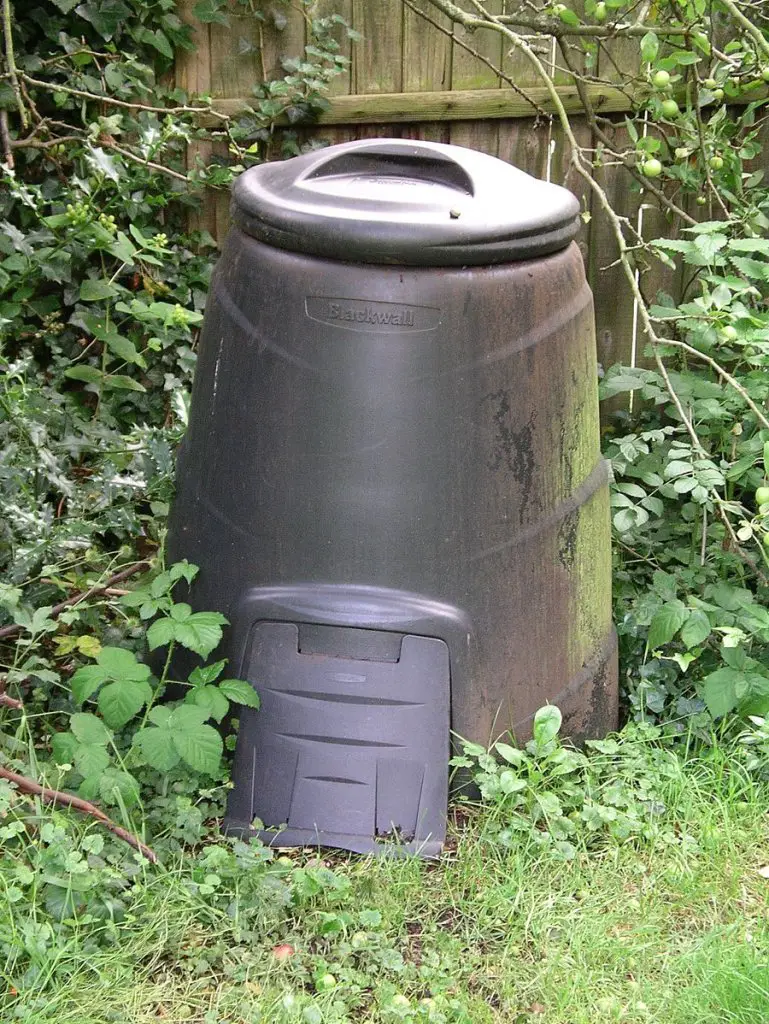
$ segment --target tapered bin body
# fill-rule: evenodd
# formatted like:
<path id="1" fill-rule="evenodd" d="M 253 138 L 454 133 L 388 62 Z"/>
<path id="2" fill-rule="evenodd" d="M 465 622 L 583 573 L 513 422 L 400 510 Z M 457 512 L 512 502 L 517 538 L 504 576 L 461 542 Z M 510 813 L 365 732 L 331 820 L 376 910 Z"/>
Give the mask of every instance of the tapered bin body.
<path id="1" fill-rule="evenodd" d="M 375 140 L 338 147 L 246 172 L 235 187 L 233 227 L 214 275 L 202 335 L 188 432 L 179 458 L 178 491 L 171 523 L 171 553 L 200 565 L 193 603 L 228 615 L 228 672 L 250 680 L 262 698 L 261 711 L 242 710 L 227 827 L 246 832 L 258 817 L 276 845 L 322 844 L 361 851 L 400 848 L 435 855 L 444 839 L 451 739 L 459 736 L 486 745 L 507 731 L 525 740 L 535 711 L 548 701 L 562 708 L 566 733 L 576 738 L 603 734 L 617 725 L 616 641 L 611 621 L 608 474 L 599 452 L 597 376 L 592 300 L 576 243 L 578 204 L 570 194 L 478 153 L 434 144 Z"/>

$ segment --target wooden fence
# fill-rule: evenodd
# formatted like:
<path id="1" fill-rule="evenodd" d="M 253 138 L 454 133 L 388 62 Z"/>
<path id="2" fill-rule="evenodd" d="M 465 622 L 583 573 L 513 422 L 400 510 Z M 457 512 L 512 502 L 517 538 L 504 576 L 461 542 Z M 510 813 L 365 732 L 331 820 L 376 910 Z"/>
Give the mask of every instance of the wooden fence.
<path id="1" fill-rule="evenodd" d="M 497 156 L 538 177 L 550 179 L 571 189 L 581 199 L 585 222 L 578 238 L 595 298 L 599 359 L 605 367 L 620 361 L 633 365 L 643 361 L 636 349 L 637 321 L 632 295 L 617 260 L 617 247 L 608 223 L 593 200 L 592 192 L 570 165 L 568 147 L 559 123 L 549 116 L 549 102 L 537 74 L 524 55 L 509 56 L 501 35 L 483 30 L 471 35 L 455 26 L 423 0 L 318 0 L 316 10 L 321 14 L 339 13 L 363 38 L 352 44 L 345 40 L 342 47 L 350 60 L 349 70 L 333 82 L 330 108 L 306 134 L 331 143 L 369 137 L 417 138 L 459 144 Z M 183 54 L 177 66 L 177 83 L 191 92 L 210 93 L 222 111 L 243 107 L 255 83 L 280 73 L 281 58 L 299 55 L 305 45 L 306 23 L 299 9 L 275 6 L 286 22 L 281 30 L 242 14 L 242 5 L 231 0 L 230 25 L 196 25 L 197 51 Z M 637 41 L 612 40 L 601 54 L 598 74 L 608 85 L 590 86 L 594 109 L 615 118 L 613 130 L 621 146 L 625 131 L 623 114 L 632 103 L 620 86 L 632 69 L 628 63 L 638 59 Z M 638 223 L 640 215 L 645 238 L 674 235 L 680 225 L 670 222 L 633 187 L 627 171 L 617 166 L 595 170 L 616 211 Z M 556 72 L 561 97 L 568 110 L 576 113 L 572 124 L 581 145 L 591 145 L 591 134 L 572 80 Z M 682 287 L 677 273 L 658 266 L 642 275 L 642 291 L 652 298 L 660 288 L 677 295 Z M 203 225 L 220 240 L 228 224 L 228 198 L 220 195 L 205 209 Z M 542 109 L 540 114 L 470 50 L 475 50 L 516 83 Z M 501 13 L 508 0 L 487 0 L 488 11 Z M 556 70 L 555 51 L 547 49 L 542 59 Z M 190 10 L 195 0 L 182 0 L 181 8 Z"/>

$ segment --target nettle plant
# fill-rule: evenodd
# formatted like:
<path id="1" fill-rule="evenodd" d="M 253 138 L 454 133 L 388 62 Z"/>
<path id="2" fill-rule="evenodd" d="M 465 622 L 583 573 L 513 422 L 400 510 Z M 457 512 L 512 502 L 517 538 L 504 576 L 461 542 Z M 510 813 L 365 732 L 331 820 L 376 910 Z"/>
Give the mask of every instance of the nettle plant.
<path id="1" fill-rule="evenodd" d="M 221 641 L 226 618 L 217 612 L 193 611 L 187 603 L 175 601 L 172 591 L 182 579 L 191 584 L 198 569 L 183 561 L 156 575 L 149 583 L 126 594 L 120 601 L 128 609 L 137 609 L 142 620 L 153 619 L 146 632 L 149 651 L 166 650 L 164 665 L 158 677 L 153 676 L 150 666 L 139 661 L 134 652 L 120 646 L 77 645 L 96 662 L 79 668 L 70 679 L 72 702 L 84 709 L 71 715 L 68 730 L 56 733 L 51 740 L 52 756 L 65 775 L 68 785 L 75 782 L 82 797 L 130 807 L 140 800 L 140 770 L 145 766 L 165 774 L 180 766 L 188 772 L 217 779 L 222 776 L 223 737 L 211 722 L 221 724 L 233 703 L 258 708 L 260 701 L 253 687 L 243 680 L 223 678 L 226 660 L 194 668 L 185 682 L 169 678 L 175 648 L 180 645 L 206 661 Z M 183 698 L 172 701 L 163 700 L 169 683 L 186 687 Z"/>

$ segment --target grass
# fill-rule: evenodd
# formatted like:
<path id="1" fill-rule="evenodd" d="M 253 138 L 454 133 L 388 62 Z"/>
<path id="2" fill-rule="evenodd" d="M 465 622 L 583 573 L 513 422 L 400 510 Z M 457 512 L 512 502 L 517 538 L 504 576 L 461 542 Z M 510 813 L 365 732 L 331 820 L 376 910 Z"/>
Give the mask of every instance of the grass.
<path id="1" fill-rule="evenodd" d="M 69 926 L 37 959 L 37 966 L 4 1011 L 3 1020 L 64 1024 L 191 1022 L 198 1024 L 324 1024 L 328 1022 L 431 1021 L 452 1024 L 598 1024 L 619 1020 L 631 1024 L 758 1024 L 769 1019 L 769 927 L 765 908 L 769 882 L 757 871 L 769 858 L 769 788 L 729 770 L 727 756 L 718 753 L 687 761 L 667 781 L 665 822 L 655 838 L 635 845 L 607 841 L 565 863 L 527 843 L 509 851 L 490 841 L 489 813 L 474 813 L 457 833 L 455 846 L 437 866 L 417 861 L 327 857 L 305 852 L 260 868 L 258 887 L 239 894 L 242 907 L 258 908 L 256 916 L 234 919 L 235 899 L 209 897 L 199 888 L 206 870 L 180 863 L 139 877 L 129 891 L 125 918 L 113 928 L 114 942 L 92 946 L 93 921 Z M 14 920 L 21 940 L 26 922 Z M 317 869 L 325 862 L 334 876 Z"/>

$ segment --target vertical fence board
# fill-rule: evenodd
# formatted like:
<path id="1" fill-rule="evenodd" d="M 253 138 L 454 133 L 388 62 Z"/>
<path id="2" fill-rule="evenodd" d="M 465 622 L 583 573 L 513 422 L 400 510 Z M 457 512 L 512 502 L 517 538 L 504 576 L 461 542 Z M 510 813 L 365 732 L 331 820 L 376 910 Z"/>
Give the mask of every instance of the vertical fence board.
<path id="1" fill-rule="evenodd" d="M 469 53 L 461 45 L 465 43 L 488 60 L 497 68 L 501 67 L 503 54 L 502 37 L 499 33 L 489 30 L 480 30 L 471 34 L 460 26 L 454 25 L 451 64 L 451 87 L 455 90 L 464 90 L 500 87 L 501 83 L 498 74 L 481 60 Z M 481 151 L 496 156 L 499 148 L 499 127 L 496 122 L 452 122 L 449 131 L 449 138 L 452 143 Z M 487 7 L 490 13 L 502 13 L 502 0 L 489 0 Z"/>
<path id="2" fill-rule="evenodd" d="M 451 36 L 442 32 L 418 13 L 406 7 L 404 11 L 402 88 L 404 92 L 444 90 L 451 88 L 452 52 Z M 428 0 L 413 0 L 414 4 L 440 26 L 450 32 L 450 21 L 446 16 L 432 8 Z"/>
<path id="3" fill-rule="evenodd" d="M 180 50 L 177 55 L 174 72 L 176 85 L 191 95 L 211 92 L 211 53 L 209 25 L 200 23 L 192 13 L 196 0 L 179 0 L 178 11 L 180 18 L 191 27 L 195 50 Z M 188 220 L 190 230 L 206 231 L 218 239 L 215 202 L 203 201 L 199 209 L 191 210 Z M 194 167 L 198 161 L 206 163 L 211 159 L 213 148 L 211 142 L 192 142 L 187 148 L 187 167 Z"/>
<path id="4" fill-rule="evenodd" d="M 363 37 L 356 47 L 353 63 L 353 92 L 358 93 L 400 92 L 402 87 L 403 4 L 399 2 L 386 2 L 379 0 L 373 3 L 369 0 L 353 0 L 353 26 Z"/>
<path id="5" fill-rule="evenodd" d="M 340 48 L 339 53 L 351 62 L 345 71 L 330 82 L 329 91 L 330 96 L 348 94 L 352 93 L 351 80 L 352 45 L 343 27 L 336 27 L 332 33 Z M 316 0 L 314 13 L 318 17 L 329 17 L 333 15 L 338 15 L 344 18 L 348 25 L 352 27 L 353 12 L 352 7 L 352 0 Z"/>

